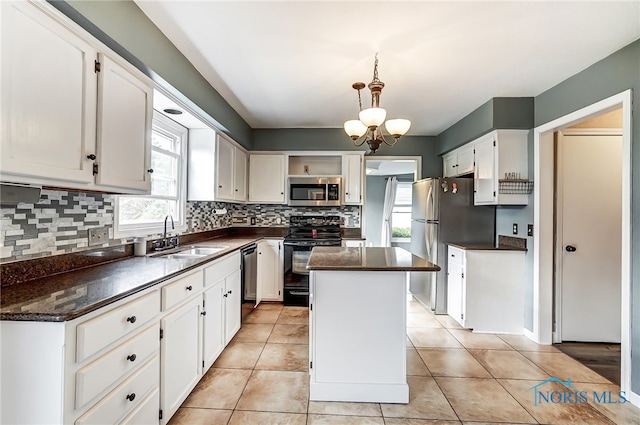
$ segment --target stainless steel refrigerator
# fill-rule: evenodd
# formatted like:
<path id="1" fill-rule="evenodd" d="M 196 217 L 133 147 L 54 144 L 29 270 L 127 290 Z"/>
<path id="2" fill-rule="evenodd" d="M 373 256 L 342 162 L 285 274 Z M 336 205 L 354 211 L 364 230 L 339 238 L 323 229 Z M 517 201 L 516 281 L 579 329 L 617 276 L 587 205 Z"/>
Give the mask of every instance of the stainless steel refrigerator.
<path id="1" fill-rule="evenodd" d="M 447 243 L 460 243 L 493 245 L 495 238 L 495 206 L 474 206 L 473 195 L 473 178 L 431 178 L 414 182 L 412 190 L 411 252 L 441 267 L 441 271 L 433 272 L 411 273 L 409 290 L 414 296 L 437 314 L 445 314 L 447 299 Z"/>

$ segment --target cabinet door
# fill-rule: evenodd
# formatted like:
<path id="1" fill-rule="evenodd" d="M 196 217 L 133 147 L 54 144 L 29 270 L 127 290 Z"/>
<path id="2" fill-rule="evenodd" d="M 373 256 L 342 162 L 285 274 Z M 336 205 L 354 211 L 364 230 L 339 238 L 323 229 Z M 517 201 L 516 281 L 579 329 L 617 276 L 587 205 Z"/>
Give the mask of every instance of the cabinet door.
<path id="1" fill-rule="evenodd" d="M 491 204 L 495 203 L 496 197 L 496 190 L 495 183 L 496 179 L 495 172 L 495 138 L 487 138 L 480 142 L 475 144 L 475 159 L 474 182 L 474 204 Z"/>
<path id="2" fill-rule="evenodd" d="M 28 177 L 39 178 L 35 182 L 42 182 L 42 178 L 76 183 L 71 186 L 80 188 L 93 182 L 92 163 L 86 156 L 95 153 L 96 79 L 94 69 L 97 51 L 68 28 L 62 25 L 40 9 L 43 6 L 26 2 L 0 2 L 1 12 L 1 46 L 2 56 L 0 72 L 1 100 L 0 142 L 2 151 L 0 167 L 4 180 L 28 182 Z M 4 177 L 5 173 L 22 178 Z"/>
<path id="3" fill-rule="evenodd" d="M 235 191 L 234 198 L 236 201 L 240 201 L 244 202 L 247 198 L 246 193 L 246 187 L 247 161 L 247 157 L 246 153 L 236 147 L 235 152 L 235 156 L 234 183 Z"/>
<path id="4" fill-rule="evenodd" d="M 153 87 L 149 78 L 130 66 L 121 65 L 109 57 L 101 54 L 100 58 L 101 68 L 99 73 L 98 96 L 98 119 L 96 164 L 99 166 L 95 184 L 118 188 L 118 192 L 129 193 L 150 193 L 150 154 L 153 105 Z"/>
<path id="5" fill-rule="evenodd" d="M 241 295 L 241 273 L 239 269 L 225 278 L 226 294 L 224 294 L 225 302 L 225 345 L 228 344 L 240 328 L 241 324 L 241 304 L 242 300 Z"/>
<path id="6" fill-rule="evenodd" d="M 345 154 L 343 158 L 344 163 L 343 172 L 345 180 L 343 184 L 345 188 L 344 200 L 343 204 L 361 204 L 362 200 L 362 192 L 361 188 L 362 184 L 362 155 Z"/>
<path id="7" fill-rule="evenodd" d="M 161 327 L 163 334 L 161 342 L 161 404 L 164 418 L 170 418 L 177 410 L 201 377 L 200 335 L 201 297 L 198 297 L 173 311 L 161 320 Z M 166 423 L 169 419 L 163 419 L 161 423 Z"/>
<path id="8" fill-rule="evenodd" d="M 443 155 L 443 177 L 452 177 L 456 175 L 457 153 L 453 152 Z"/>
<path id="9" fill-rule="evenodd" d="M 260 288 L 261 300 L 276 301 L 282 301 L 283 270 L 283 261 L 282 240 L 263 240 L 258 243 L 258 285 Z"/>
<path id="10" fill-rule="evenodd" d="M 464 145 L 466 146 L 458 150 L 457 156 L 457 160 L 456 175 L 463 175 L 475 172 L 474 171 L 474 145 L 468 145 L 470 146 Z"/>
<path id="11" fill-rule="evenodd" d="M 448 266 L 448 274 L 447 283 L 448 287 L 447 292 L 447 314 L 453 318 L 459 323 L 464 326 L 464 319 L 463 300 L 464 296 L 463 289 L 464 269 L 462 265 L 455 262 L 449 261 Z"/>
<path id="12" fill-rule="evenodd" d="M 257 202 L 285 204 L 285 155 L 275 154 L 256 154 L 250 156 L 249 165 L 249 202 Z"/>
<path id="13" fill-rule="evenodd" d="M 234 180 L 234 146 L 219 136 L 218 135 L 216 145 L 217 150 L 216 157 L 216 200 L 233 200 L 235 195 Z"/>
<path id="14" fill-rule="evenodd" d="M 225 299 L 224 294 L 226 293 L 225 280 L 222 279 L 204 292 L 203 297 L 203 362 L 204 360 L 203 375 L 210 368 L 225 347 Z"/>

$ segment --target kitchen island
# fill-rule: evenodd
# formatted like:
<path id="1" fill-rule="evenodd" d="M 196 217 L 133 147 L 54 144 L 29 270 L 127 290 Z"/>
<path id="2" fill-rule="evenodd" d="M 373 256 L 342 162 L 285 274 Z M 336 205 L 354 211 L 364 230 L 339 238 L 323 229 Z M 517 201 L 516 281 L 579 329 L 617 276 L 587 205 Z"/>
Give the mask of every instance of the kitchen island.
<path id="1" fill-rule="evenodd" d="M 406 314 L 408 273 L 412 271 L 440 271 L 439 267 L 400 248 L 364 247 L 314 247 L 307 266 L 310 273 L 310 400 L 327 401 L 409 403 L 409 390 L 406 378 Z"/>

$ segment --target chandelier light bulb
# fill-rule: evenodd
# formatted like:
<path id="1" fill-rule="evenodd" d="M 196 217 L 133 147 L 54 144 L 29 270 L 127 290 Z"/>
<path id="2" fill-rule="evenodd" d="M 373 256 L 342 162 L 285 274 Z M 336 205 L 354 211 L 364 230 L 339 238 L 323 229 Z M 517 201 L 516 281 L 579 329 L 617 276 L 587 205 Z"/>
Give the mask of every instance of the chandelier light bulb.
<path id="1" fill-rule="evenodd" d="M 344 129 L 347 134 L 354 140 L 355 140 L 364 135 L 368 129 L 366 125 L 365 125 L 359 120 L 349 120 L 344 123 Z"/>
<path id="2" fill-rule="evenodd" d="M 385 121 L 386 115 L 386 110 L 382 108 L 375 107 L 373 108 L 368 108 L 360 111 L 359 116 L 361 122 L 370 129 L 374 129 L 381 125 Z"/>
<path id="3" fill-rule="evenodd" d="M 388 133 L 394 138 L 398 138 L 406 133 L 409 129 L 411 125 L 411 121 L 406 119 L 393 119 L 385 121 L 385 126 Z"/>

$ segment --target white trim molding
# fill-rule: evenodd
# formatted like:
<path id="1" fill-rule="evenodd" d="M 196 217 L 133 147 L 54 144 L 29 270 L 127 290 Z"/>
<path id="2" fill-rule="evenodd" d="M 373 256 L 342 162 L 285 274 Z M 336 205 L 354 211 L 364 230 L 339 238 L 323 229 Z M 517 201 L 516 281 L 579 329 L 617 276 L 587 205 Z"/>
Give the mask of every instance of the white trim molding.
<path id="1" fill-rule="evenodd" d="M 553 330 L 554 231 L 554 132 L 594 116 L 622 107 L 623 122 L 622 126 L 623 142 L 621 163 L 622 167 L 622 207 L 621 312 L 621 390 L 626 391 L 633 403 L 637 405 L 640 400 L 640 396 L 631 392 L 631 224 L 631 128 L 632 114 L 631 89 L 534 128 L 534 179 L 537 183 L 534 187 L 534 241 L 533 290 L 533 332 L 525 335 L 541 344 L 552 344 Z"/>

